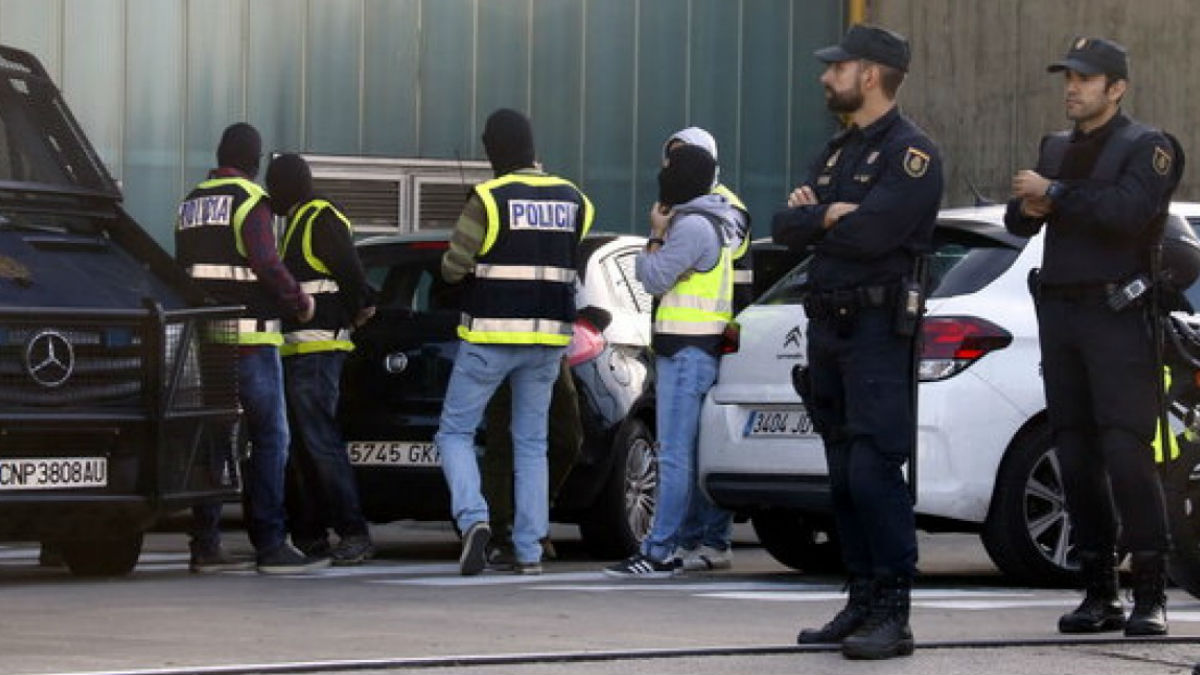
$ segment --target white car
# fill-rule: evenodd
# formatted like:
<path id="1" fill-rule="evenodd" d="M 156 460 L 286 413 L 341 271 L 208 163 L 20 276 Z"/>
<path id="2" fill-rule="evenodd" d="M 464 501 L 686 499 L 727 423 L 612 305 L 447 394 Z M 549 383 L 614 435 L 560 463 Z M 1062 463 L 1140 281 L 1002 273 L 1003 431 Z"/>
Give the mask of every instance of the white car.
<path id="1" fill-rule="evenodd" d="M 1004 206 L 943 210 L 938 218 L 930 274 L 934 289 L 928 301 L 919 371 L 918 447 L 915 477 L 917 526 L 929 531 L 979 532 L 995 565 L 1015 579 L 1032 584 L 1065 582 L 1077 566 L 1057 460 L 1052 450 L 1042 388 L 1036 318 L 1026 281 L 1030 270 L 1042 262 L 1042 236 L 1026 239 L 1010 235 L 1003 227 Z M 808 571 L 832 571 L 841 563 L 832 520 L 824 449 L 791 385 L 791 367 L 806 360 L 806 320 L 801 306 L 808 265 L 802 262 L 736 318 L 741 335 L 737 351 L 722 356 L 718 380 L 705 400 L 701 417 L 699 468 L 701 485 L 717 504 L 749 516 L 765 548 L 783 564 Z M 1200 207 L 1179 204 L 1173 211 L 1197 224 Z"/>

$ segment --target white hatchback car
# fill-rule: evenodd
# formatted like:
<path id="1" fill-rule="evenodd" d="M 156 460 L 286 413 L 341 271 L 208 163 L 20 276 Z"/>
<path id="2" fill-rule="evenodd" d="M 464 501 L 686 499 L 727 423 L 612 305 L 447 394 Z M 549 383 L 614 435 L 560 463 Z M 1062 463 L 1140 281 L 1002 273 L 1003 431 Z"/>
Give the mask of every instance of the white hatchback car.
<path id="1" fill-rule="evenodd" d="M 939 216 L 930 271 L 932 286 L 919 365 L 918 456 L 915 473 L 917 526 L 928 531 L 979 532 L 992 560 L 1010 577 L 1027 583 L 1059 583 L 1068 580 L 1076 564 L 1057 460 L 1052 450 L 1044 403 L 1035 313 L 1027 287 L 1028 273 L 1042 261 L 1042 237 L 1026 239 L 1010 235 L 1003 227 L 1004 206 L 946 209 Z M 717 382 L 705 400 L 701 418 L 699 465 L 700 483 L 715 502 L 750 518 L 764 547 L 781 563 L 810 572 L 836 570 L 841 562 L 831 516 L 824 451 L 790 382 L 791 367 L 806 360 L 806 320 L 801 306 L 808 267 L 802 262 L 736 318 L 740 326 L 740 347 L 722 358 Z M 1181 204 L 1172 210 L 1197 225 L 1200 208 Z"/>

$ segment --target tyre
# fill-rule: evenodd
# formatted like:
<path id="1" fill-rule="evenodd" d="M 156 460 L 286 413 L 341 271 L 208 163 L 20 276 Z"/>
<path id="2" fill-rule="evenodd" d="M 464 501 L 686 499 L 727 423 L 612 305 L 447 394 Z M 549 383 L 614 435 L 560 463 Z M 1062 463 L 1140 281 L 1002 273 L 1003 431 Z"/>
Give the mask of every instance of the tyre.
<path id="1" fill-rule="evenodd" d="M 1180 441 L 1181 455 L 1179 459 L 1162 466 L 1163 484 L 1167 507 L 1173 549 L 1168 558 L 1167 568 L 1169 577 L 1175 584 L 1195 597 L 1200 598 L 1200 445 Z"/>
<path id="2" fill-rule="evenodd" d="M 783 565 L 808 573 L 817 574 L 841 573 L 844 569 L 839 545 L 832 519 L 807 516 L 791 511 L 780 509 L 755 512 L 751 517 L 751 522 L 760 542 L 770 555 Z"/>
<path id="3" fill-rule="evenodd" d="M 614 453 L 612 469 L 595 502 L 581 520 L 580 527 L 585 546 L 593 556 L 602 559 L 620 559 L 632 554 L 649 532 L 653 515 L 658 477 L 657 457 L 653 436 L 645 422 L 636 418 L 629 418 L 614 440 Z"/>
<path id="4" fill-rule="evenodd" d="M 1006 452 L 996 479 L 991 506 L 982 534 L 982 541 L 991 559 L 1003 573 L 1019 583 L 1037 586 L 1069 586 L 1077 582 L 1078 560 L 1074 545 L 1073 528 L 1067 512 L 1060 465 L 1052 444 L 1048 425 L 1042 422 L 1020 433 Z"/>
<path id="5" fill-rule="evenodd" d="M 132 571 L 139 559 L 143 538 L 142 532 L 131 535 L 106 539 L 64 541 L 59 546 L 63 559 L 69 570 L 76 576 L 89 577 L 100 577 L 123 576 Z"/>

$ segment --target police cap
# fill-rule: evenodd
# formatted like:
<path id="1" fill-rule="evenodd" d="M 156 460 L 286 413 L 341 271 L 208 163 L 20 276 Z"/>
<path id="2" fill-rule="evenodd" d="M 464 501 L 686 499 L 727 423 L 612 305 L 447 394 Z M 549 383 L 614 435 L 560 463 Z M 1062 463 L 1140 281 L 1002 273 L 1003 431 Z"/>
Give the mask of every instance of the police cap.
<path id="1" fill-rule="evenodd" d="M 1086 75 L 1104 74 L 1128 80 L 1128 60 L 1126 48 L 1115 42 L 1101 38 L 1077 37 L 1063 60 L 1054 62 L 1046 68 L 1049 73 L 1070 70 Z"/>
<path id="2" fill-rule="evenodd" d="M 839 44 L 823 48 L 814 52 L 816 58 L 826 63 L 833 63 L 859 59 L 867 60 L 907 72 L 910 59 L 910 47 L 905 37 L 888 29 L 862 24 L 856 24 L 849 29 Z"/>

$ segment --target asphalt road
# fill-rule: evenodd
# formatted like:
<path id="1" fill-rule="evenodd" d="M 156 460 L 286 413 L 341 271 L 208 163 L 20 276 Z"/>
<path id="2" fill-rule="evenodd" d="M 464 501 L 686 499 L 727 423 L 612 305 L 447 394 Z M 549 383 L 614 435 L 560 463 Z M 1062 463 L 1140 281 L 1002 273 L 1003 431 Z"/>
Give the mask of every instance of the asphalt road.
<path id="1" fill-rule="evenodd" d="M 540 578 L 490 572 L 470 579 L 457 575 L 457 540 L 448 526 L 410 523 L 373 528 L 381 554 L 362 567 L 330 569 L 311 576 L 267 577 L 250 572 L 197 576 L 186 570 L 186 537 L 176 531 L 150 534 L 138 569 L 128 578 L 80 581 L 61 569 L 38 567 L 33 545 L 0 546 L 0 673 L 156 672 L 161 673 L 336 672 L 428 672 L 479 675 L 519 674 L 750 673 L 1023 673 L 1189 673 L 1200 656 L 1200 602 L 1177 590 L 1171 591 L 1171 639 L 1127 641 L 1110 634 L 1099 639 L 1065 640 L 1053 630 L 1058 616 L 1079 601 L 1075 591 L 1013 587 L 993 569 L 974 536 L 940 535 L 922 537 L 922 575 L 915 590 L 912 625 L 918 641 L 916 656 L 882 663 L 847 662 L 830 649 L 804 650 L 793 645 L 797 628 L 823 623 L 842 603 L 839 579 L 807 577 L 784 569 L 757 547 L 748 528 L 738 528 L 734 570 L 659 581 L 611 580 L 600 573 L 601 563 L 586 558 L 574 527 L 555 528 L 559 556 Z M 243 533 L 233 532 L 226 541 L 235 552 L 250 553 Z"/>

